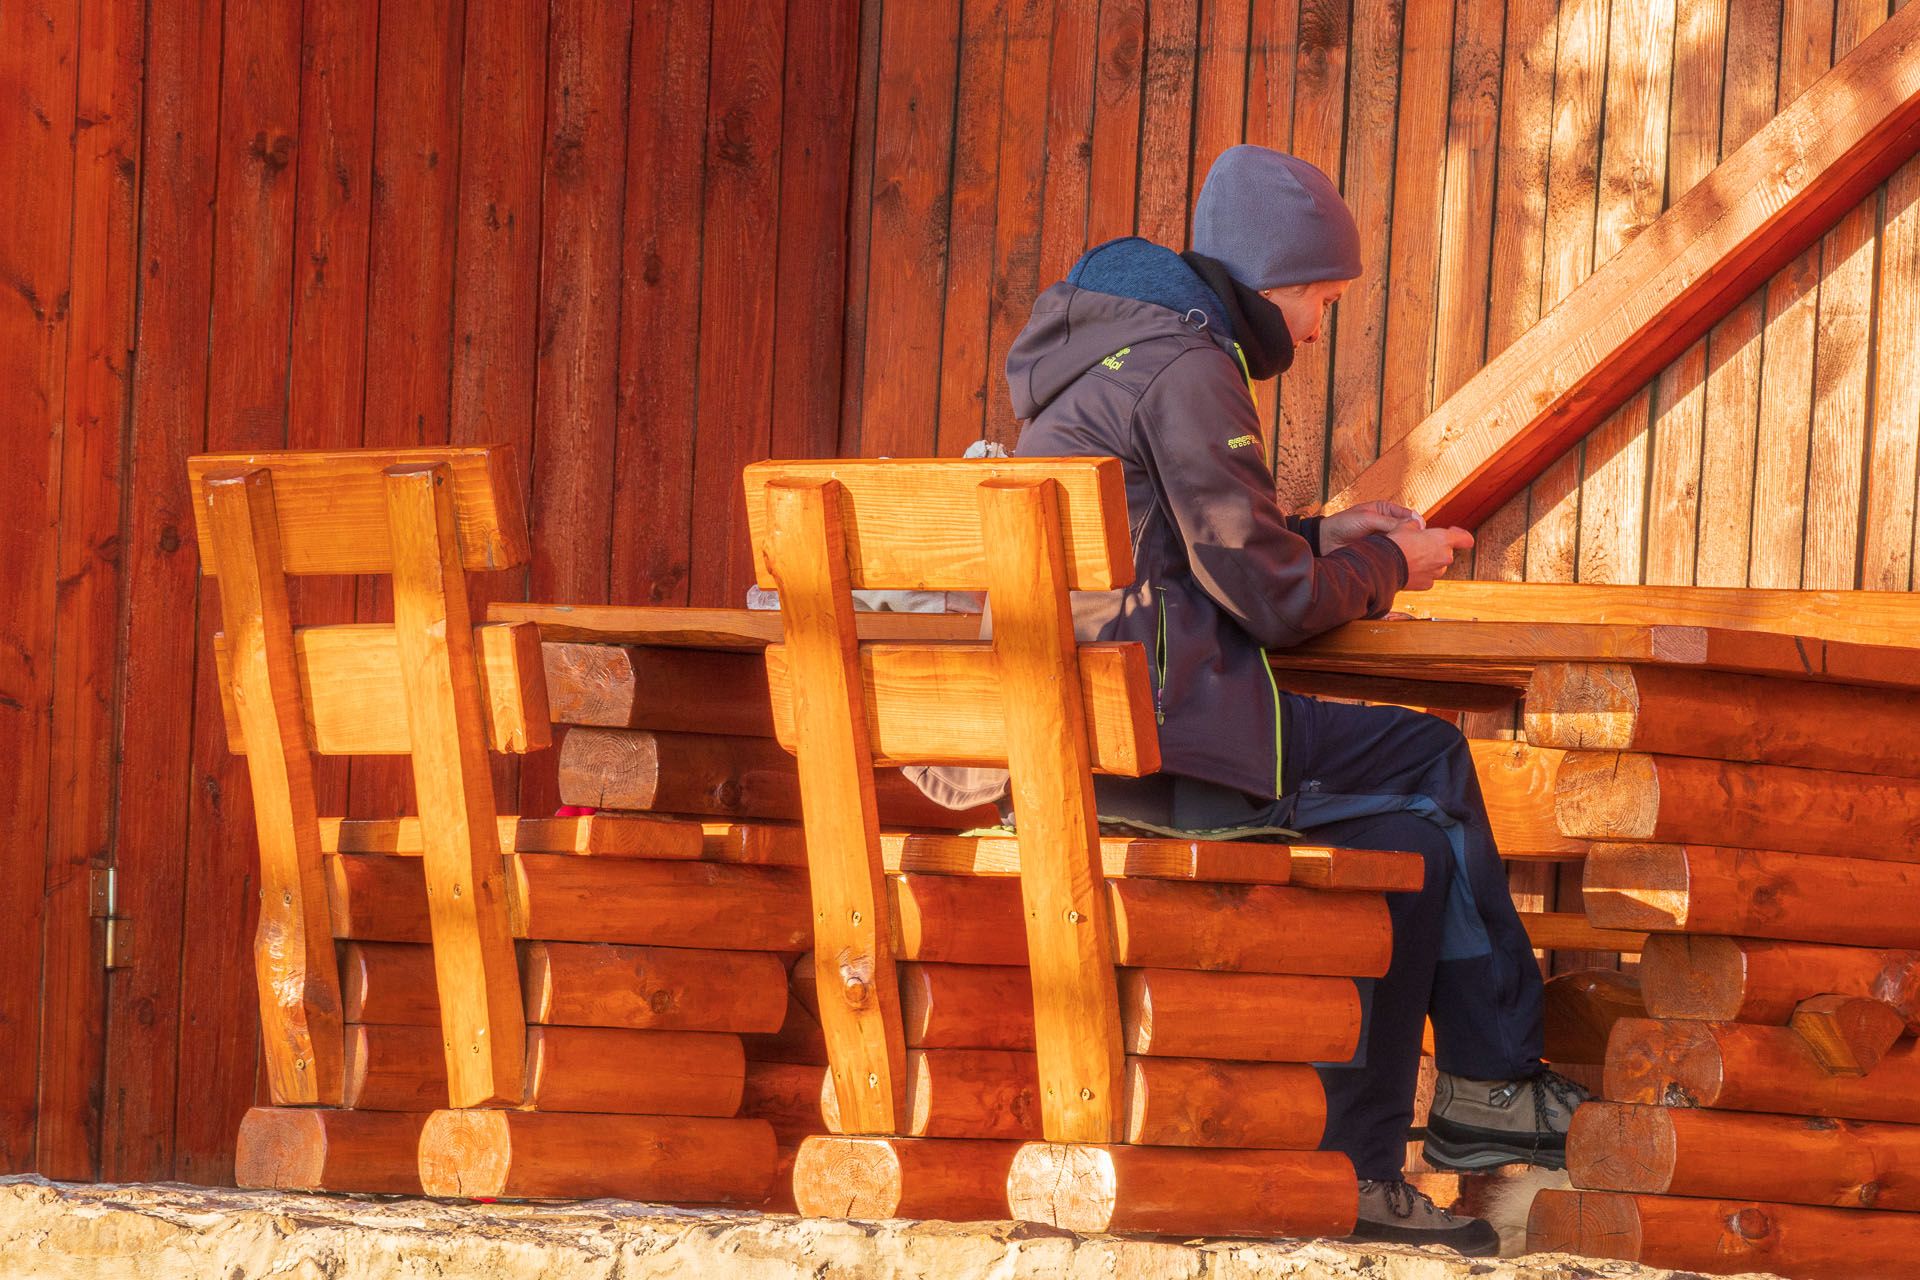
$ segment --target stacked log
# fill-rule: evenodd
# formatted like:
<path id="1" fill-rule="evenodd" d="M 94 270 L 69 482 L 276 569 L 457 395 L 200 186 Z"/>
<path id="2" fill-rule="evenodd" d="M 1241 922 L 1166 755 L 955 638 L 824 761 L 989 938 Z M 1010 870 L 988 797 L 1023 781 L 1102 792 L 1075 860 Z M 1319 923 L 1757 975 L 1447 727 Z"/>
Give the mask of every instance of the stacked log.
<path id="1" fill-rule="evenodd" d="M 825 1048 L 789 988 L 788 962 L 808 937 L 806 885 L 792 863 L 802 856 L 790 833 L 642 814 L 504 823 L 508 920 L 517 943 L 527 1036 L 524 1095 L 516 1108 L 449 1110 L 438 989 L 416 824 L 338 822 L 324 831 L 332 916 L 342 968 L 347 1077 L 341 1110 L 255 1108 L 242 1123 L 238 1167 L 241 1185 L 482 1197 L 568 1198 L 594 1196 L 791 1209 L 791 1197 L 777 1177 L 804 1135 L 822 1130 L 818 1107 Z"/>
<path id="2" fill-rule="evenodd" d="M 1920 696 L 1836 683 L 1626 665 L 1538 667 L 1528 697 L 1529 740 L 1564 749 L 1555 797 L 1561 830 L 1592 842 L 1583 877 L 1586 915 L 1594 927 L 1647 933 L 1639 969 L 1644 1016 L 1619 1016 L 1607 1038 L 1602 1096 L 1578 1110 L 1568 1139 L 1568 1169 L 1576 1190 L 1541 1194 L 1532 1212 L 1528 1245 L 1706 1272 L 1765 1270 L 1804 1280 L 1909 1275 L 1920 1240 L 1920 1188 L 1906 1173 L 1920 1153 L 1920 869 L 1920 756 L 1909 730 Z"/>

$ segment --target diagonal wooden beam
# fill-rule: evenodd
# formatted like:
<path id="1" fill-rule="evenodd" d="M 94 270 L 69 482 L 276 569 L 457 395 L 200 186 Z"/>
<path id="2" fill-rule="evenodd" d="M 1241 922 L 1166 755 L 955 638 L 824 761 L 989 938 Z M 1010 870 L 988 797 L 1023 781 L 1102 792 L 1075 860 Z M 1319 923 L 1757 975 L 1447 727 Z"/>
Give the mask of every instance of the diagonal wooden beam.
<path id="1" fill-rule="evenodd" d="M 1423 512 L 1431 522 L 1472 525 L 1499 505 L 1679 355 L 1743 298 L 1816 239 L 1920 147 L 1920 3 L 1887 21 L 1450 398 L 1325 505 L 1331 511 L 1373 498 L 1392 498 Z"/>

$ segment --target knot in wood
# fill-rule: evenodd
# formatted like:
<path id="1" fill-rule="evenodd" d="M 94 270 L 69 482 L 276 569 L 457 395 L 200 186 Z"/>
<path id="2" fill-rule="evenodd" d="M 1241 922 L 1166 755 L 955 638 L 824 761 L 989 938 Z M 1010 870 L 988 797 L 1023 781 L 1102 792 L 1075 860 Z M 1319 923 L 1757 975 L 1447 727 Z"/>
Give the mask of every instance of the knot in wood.
<path id="1" fill-rule="evenodd" d="M 1748 1241 L 1756 1241 L 1766 1239 L 1771 1233 L 1771 1219 L 1763 1210 L 1756 1207 L 1747 1207 L 1734 1214 L 1729 1220 L 1729 1229 L 1742 1239 Z"/>

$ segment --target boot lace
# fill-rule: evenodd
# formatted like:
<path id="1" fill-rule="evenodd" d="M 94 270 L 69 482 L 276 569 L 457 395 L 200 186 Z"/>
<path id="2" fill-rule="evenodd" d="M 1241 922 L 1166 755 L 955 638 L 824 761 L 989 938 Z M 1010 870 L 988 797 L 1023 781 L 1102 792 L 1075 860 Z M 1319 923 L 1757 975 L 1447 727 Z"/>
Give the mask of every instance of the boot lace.
<path id="1" fill-rule="evenodd" d="M 1389 1211 L 1399 1220 L 1411 1219 L 1421 1209 L 1450 1223 L 1456 1220 L 1452 1212 L 1441 1208 L 1426 1194 L 1403 1179 L 1390 1181 L 1376 1180 L 1361 1180 L 1360 1189 L 1363 1194 L 1374 1188 L 1380 1188 Z"/>
<path id="2" fill-rule="evenodd" d="M 1540 1072 L 1530 1078 L 1537 1128 L 1543 1132 L 1551 1128 L 1550 1100 L 1569 1116 L 1580 1105 L 1590 1098 L 1590 1092 L 1585 1087 L 1565 1076 L 1548 1069 Z"/>

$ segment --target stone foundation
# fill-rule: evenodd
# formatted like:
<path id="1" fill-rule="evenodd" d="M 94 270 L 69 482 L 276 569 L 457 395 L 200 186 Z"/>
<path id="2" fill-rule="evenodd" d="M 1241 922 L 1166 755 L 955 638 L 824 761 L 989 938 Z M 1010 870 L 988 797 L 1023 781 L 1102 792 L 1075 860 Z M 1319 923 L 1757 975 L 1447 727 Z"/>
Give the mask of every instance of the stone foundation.
<path id="1" fill-rule="evenodd" d="M 1517 1260 L 1467 1260 L 1442 1250 L 1350 1246 L 1324 1241 L 1174 1243 L 1072 1234 L 1024 1223 L 851 1222 L 720 1211 L 693 1211 L 608 1201 L 560 1205 L 458 1203 L 416 1199 L 315 1196 L 179 1186 L 60 1184 L 20 1176 L 0 1179 L 0 1275 L 12 1280 L 355 1280 L 463 1277 L 472 1280 L 653 1280 L 1148 1280 L 1601 1280 L 1661 1280 L 1674 1272 L 1545 1254 Z"/>

